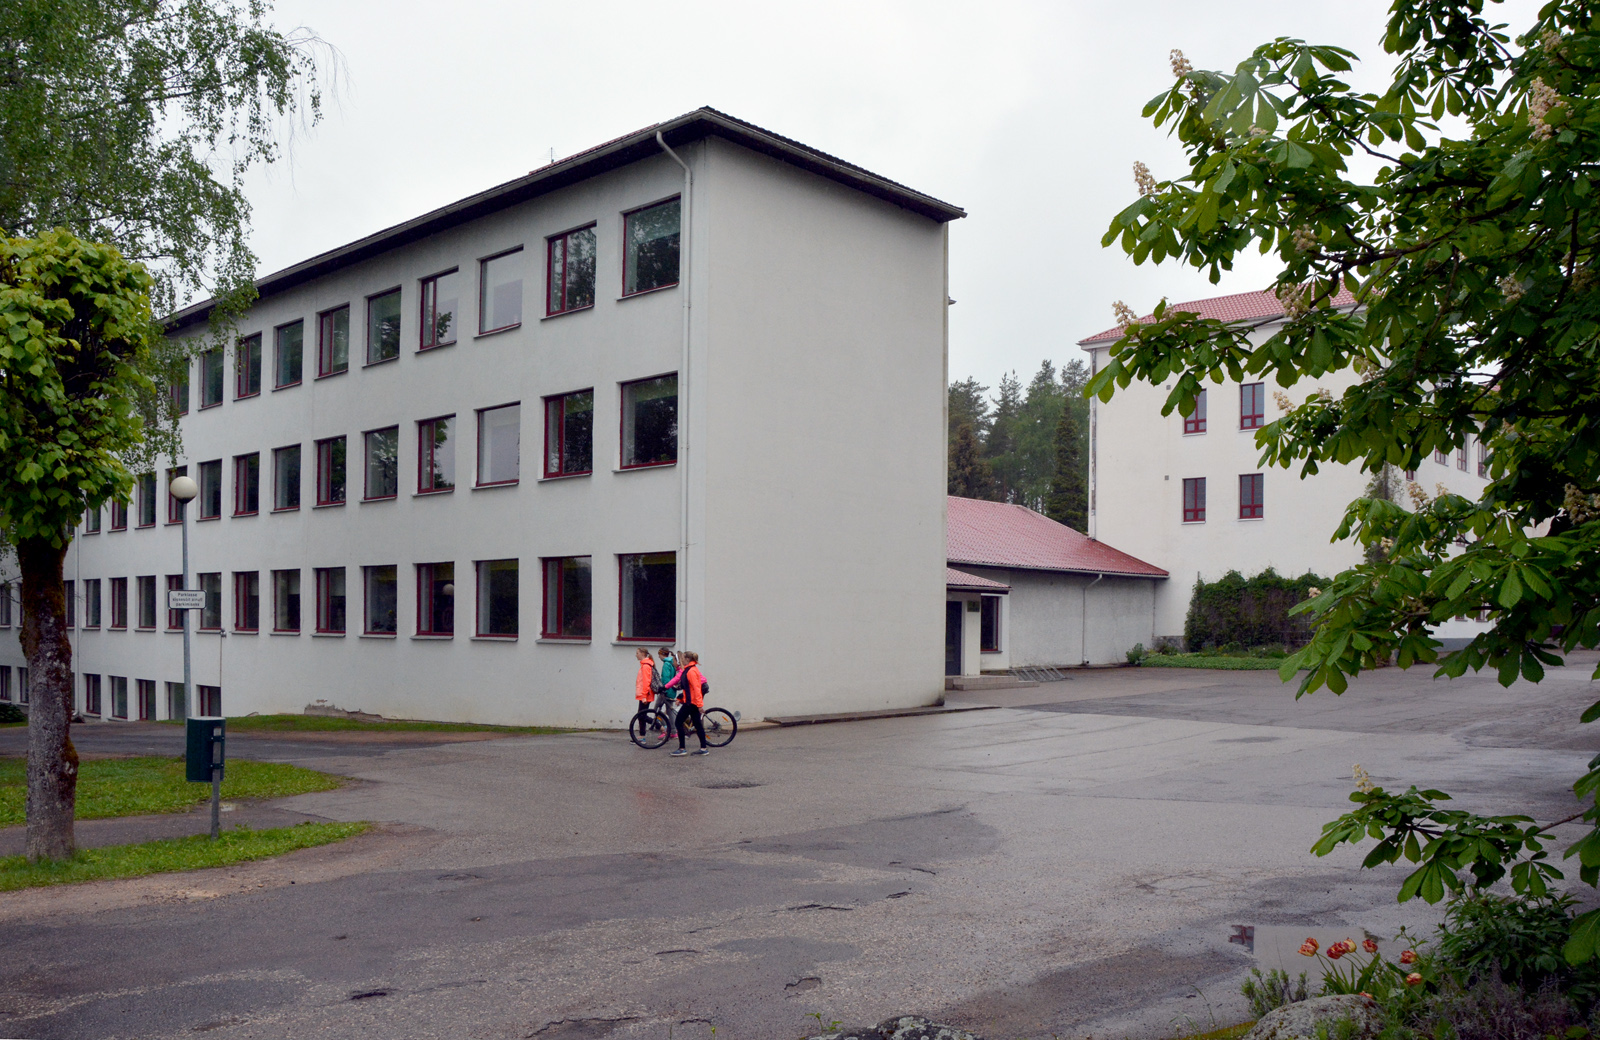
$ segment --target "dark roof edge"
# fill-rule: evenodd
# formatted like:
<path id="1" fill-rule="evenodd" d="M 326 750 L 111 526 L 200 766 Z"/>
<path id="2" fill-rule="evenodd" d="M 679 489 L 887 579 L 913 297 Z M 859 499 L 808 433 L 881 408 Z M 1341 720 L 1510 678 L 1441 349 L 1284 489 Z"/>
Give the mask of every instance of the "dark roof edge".
<path id="1" fill-rule="evenodd" d="M 1045 567 L 1016 564 L 949 558 L 947 564 L 954 567 L 985 567 L 997 569 L 1020 570 L 1054 573 L 1085 574 L 1102 574 L 1106 576 L 1119 577 L 1158 579 L 1170 578 L 1169 572 L 1157 568 L 1161 573 L 1153 573 L 1090 567 L 1071 568 L 1067 567 Z"/>
<path id="2" fill-rule="evenodd" d="M 710 108 L 701 108 L 669 121 L 653 125 L 582 152 L 535 171 L 257 279 L 258 298 L 266 298 L 428 236 L 661 153 L 655 138 L 658 132 L 673 147 L 716 136 L 884 200 L 942 224 L 966 216 L 965 211 L 845 161 Z M 170 332 L 207 321 L 216 301 L 208 299 L 171 314 L 166 320 Z"/>

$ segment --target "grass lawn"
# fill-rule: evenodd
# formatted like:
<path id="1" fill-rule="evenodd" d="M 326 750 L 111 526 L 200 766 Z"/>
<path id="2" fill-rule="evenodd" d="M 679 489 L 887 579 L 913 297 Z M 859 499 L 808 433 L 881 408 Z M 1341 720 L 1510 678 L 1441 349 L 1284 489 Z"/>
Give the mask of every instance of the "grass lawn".
<path id="1" fill-rule="evenodd" d="M 275 856 L 352 837 L 370 828 L 368 823 L 310 823 L 258 831 L 242 828 L 223 832 L 215 842 L 205 835 L 83 850 L 69 861 L 28 864 L 24 856 L 0 857 L 0 891 L 97 880 L 145 876 L 158 873 L 218 867 Z"/>
<path id="2" fill-rule="evenodd" d="M 1198 654 L 1179 654 L 1175 655 L 1149 655 L 1142 659 L 1141 667 L 1152 667 L 1233 670 L 1267 670 L 1276 671 L 1282 663 L 1282 659 L 1246 657 L 1206 656 Z"/>
<path id="3" fill-rule="evenodd" d="M 210 798 L 210 783 L 189 783 L 184 779 L 185 767 L 182 758 L 136 757 L 121 759 L 88 760 L 81 763 L 77 788 L 76 819 L 93 819 L 159 813 L 183 812 Z M 339 777 L 287 764 L 238 760 L 227 763 L 221 795 L 226 799 L 273 798 L 335 789 L 343 782 Z M 0 828 L 25 823 L 26 773 L 25 758 L 0 758 Z"/>
<path id="4" fill-rule="evenodd" d="M 471 732 L 503 733 L 509 735 L 542 735 L 575 732 L 570 729 L 534 726 L 528 727 L 498 726 L 481 724 L 416 721 L 370 721 L 340 717 L 296 714 L 273 714 L 227 718 L 226 725 L 228 733 L 253 732 L 336 732 L 340 731 Z"/>

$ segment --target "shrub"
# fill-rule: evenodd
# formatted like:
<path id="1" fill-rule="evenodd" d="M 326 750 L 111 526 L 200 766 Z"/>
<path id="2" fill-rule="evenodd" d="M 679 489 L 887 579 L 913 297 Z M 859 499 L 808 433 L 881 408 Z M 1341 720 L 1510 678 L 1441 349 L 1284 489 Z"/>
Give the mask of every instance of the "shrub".
<path id="1" fill-rule="evenodd" d="M 0 703 L 0 724 L 10 724 L 27 722 L 28 715 L 14 704 L 6 703 Z"/>
<path id="2" fill-rule="evenodd" d="M 1196 581 L 1185 627 L 1185 641 L 1191 652 L 1209 648 L 1237 648 L 1269 645 L 1302 646 L 1310 639 L 1310 615 L 1289 616 L 1288 610 L 1308 597 L 1310 589 L 1326 587 L 1330 581 L 1309 572 L 1296 579 L 1285 578 L 1269 568 L 1248 579 L 1236 571 L 1230 571 L 1215 582 Z"/>
<path id="3" fill-rule="evenodd" d="M 1129 664 L 1137 666 L 1143 660 L 1147 653 L 1143 643 L 1136 643 L 1133 647 L 1126 652 L 1126 657 Z"/>
<path id="4" fill-rule="evenodd" d="M 1464 982 L 1494 976 L 1530 994 L 1554 986 L 1571 998 L 1581 1012 L 1587 1013 L 1600 998 L 1600 964 L 1593 960 L 1575 967 L 1568 964 L 1561 952 L 1569 937 L 1575 900 L 1564 894 L 1544 898 L 1510 897 L 1476 894 L 1456 899 L 1448 908 L 1436 942 L 1439 960 Z"/>
<path id="5" fill-rule="evenodd" d="M 1274 969 L 1264 974 L 1257 968 L 1251 968 L 1250 975 L 1241 985 L 1241 992 L 1250 1004 L 1252 1017 L 1258 1020 L 1277 1008 L 1309 998 L 1308 977 L 1303 971 L 1296 982 L 1292 982 L 1286 972 L 1280 969 Z"/>
<path id="6" fill-rule="evenodd" d="M 1551 1037 L 1589 1036 L 1575 1007 L 1550 983 L 1530 993 L 1493 975 L 1478 978 L 1465 988 L 1454 979 L 1445 979 L 1438 991 L 1401 1025 L 1420 1037 L 1448 1037 L 1454 1040 L 1544 1040 Z"/>

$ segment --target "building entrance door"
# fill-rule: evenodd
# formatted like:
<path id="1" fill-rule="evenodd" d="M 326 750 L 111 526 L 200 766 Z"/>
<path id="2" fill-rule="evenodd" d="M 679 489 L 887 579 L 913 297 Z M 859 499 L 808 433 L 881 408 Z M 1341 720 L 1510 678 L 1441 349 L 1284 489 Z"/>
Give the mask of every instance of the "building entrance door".
<path id="1" fill-rule="evenodd" d="M 947 601 L 946 650 L 945 675 L 956 676 L 962 674 L 963 603 L 959 601 Z"/>

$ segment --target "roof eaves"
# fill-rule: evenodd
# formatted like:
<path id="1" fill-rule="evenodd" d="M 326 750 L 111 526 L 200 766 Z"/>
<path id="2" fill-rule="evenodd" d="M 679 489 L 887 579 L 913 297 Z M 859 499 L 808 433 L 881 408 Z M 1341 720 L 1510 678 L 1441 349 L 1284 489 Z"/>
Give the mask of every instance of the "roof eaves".
<path id="1" fill-rule="evenodd" d="M 966 211 L 810 147 L 710 108 L 702 108 L 662 123 L 654 124 L 424 214 L 257 279 L 257 298 L 267 297 L 434 234 L 659 153 L 656 134 L 674 146 L 716 135 L 942 223 L 966 216 Z M 166 317 L 168 331 L 176 331 L 208 320 L 216 300 L 208 298 Z"/>
<path id="2" fill-rule="evenodd" d="M 1082 574 L 1103 574 L 1108 576 L 1159 579 L 1165 579 L 1171 576 L 1166 570 L 1152 567 L 1152 571 L 1138 571 L 1104 567 L 1064 567 L 1029 565 L 1012 562 L 1000 562 L 989 560 L 965 559 L 951 556 L 947 563 L 954 566 L 983 567 L 1040 572 Z"/>

